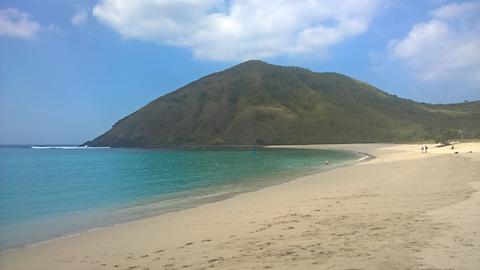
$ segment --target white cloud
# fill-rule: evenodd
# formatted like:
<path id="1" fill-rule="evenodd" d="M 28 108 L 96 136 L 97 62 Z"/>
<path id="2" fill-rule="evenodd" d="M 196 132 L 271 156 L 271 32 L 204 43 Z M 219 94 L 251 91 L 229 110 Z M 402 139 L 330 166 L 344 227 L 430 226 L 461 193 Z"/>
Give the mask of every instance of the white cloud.
<path id="1" fill-rule="evenodd" d="M 79 10 L 71 19 L 71 23 L 76 26 L 80 26 L 85 24 L 87 22 L 88 16 L 87 12 L 84 10 Z"/>
<path id="2" fill-rule="evenodd" d="M 467 2 L 460 4 L 456 3 L 452 3 L 444 5 L 432 11 L 431 15 L 440 19 L 462 19 L 463 16 L 470 17 L 474 16 L 474 17 L 478 16 L 479 7 L 479 3 L 471 2 Z"/>
<path id="3" fill-rule="evenodd" d="M 31 20 L 29 14 L 14 8 L 5 8 L 0 10 L 0 35 L 5 36 L 28 39 L 32 38 L 38 33 L 40 29 L 40 25 L 36 22 Z"/>
<path id="4" fill-rule="evenodd" d="M 379 8 L 381 0 L 338 0 L 334 2 L 327 0 L 300 1 L 296 0 L 272 0 L 268 1 L 248 0 L 153 0 L 137 1 L 115 0 L 103 0 L 93 8 L 93 14 L 97 19 L 113 28 L 125 38 L 159 42 L 159 43 L 189 48 L 196 57 L 215 60 L 240 60 L 271 57 L 279 55 L 292 55 L 312 52 L 323 54 L 331 46 L 367 31 L 370 21 Z"/>
<path id="5" fill-rule="evenodd" d="M 431 18 L 429 21 L 416 24 L 404 39 L 392 41 L 390 45 L 390 52 L 393 57 L 402 61 L 411 68 L 416 78 L 424 81 L 443 80 L 462 80 L 468 82 L 480 82 L 480 15 L 480 2 L 465 2 L 460 4 L 453 3 L 444 5 L 434 10 L 430 14 Z"/>

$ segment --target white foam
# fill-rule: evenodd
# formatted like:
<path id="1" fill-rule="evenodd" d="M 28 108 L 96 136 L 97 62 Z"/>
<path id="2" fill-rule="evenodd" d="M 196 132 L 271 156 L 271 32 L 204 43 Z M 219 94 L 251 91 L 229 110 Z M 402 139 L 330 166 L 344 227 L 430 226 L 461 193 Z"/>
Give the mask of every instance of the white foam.
<path id="1" fill-rule="evenodd" d="M 364 156 L 364 157 L 358 159 L 357 161 L 362 161 L 367 159 L 371 157 L 367 156 Z"/>
<path id="2" fill-rule="evenodd" d="M 68 150 L 85 149 L 108 149 L 111 147 L 99 147 L 81 146 L 31 146 L 32 149 L 59 149 Z"/>

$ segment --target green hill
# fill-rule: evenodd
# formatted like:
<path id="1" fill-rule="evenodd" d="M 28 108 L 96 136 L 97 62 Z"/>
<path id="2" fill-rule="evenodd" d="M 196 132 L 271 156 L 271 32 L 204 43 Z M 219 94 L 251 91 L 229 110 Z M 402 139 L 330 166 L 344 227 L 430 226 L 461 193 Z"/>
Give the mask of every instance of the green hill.
<path id="1" fill-rule="evenodd" d="M 327 143 L 392 142 L 404 142 L 431 139 L 448 130 L 466 138 L 480 138 L 480 102 L 475 102 L 447 105 L 430 105 L 400 98 L 382 91 L 368 84 L 337 73 L 316 73 L 302 68 L 271 65 L 260 61 L 247 61 L 224 71 L 212 74 L 202 78 L 151 102 L 136 112 L 120 120 L 106 133 L 87 143 L 92 146 L 127 146 L 150 147 L 170 145 L 203 145 L 302 144 Z"/>

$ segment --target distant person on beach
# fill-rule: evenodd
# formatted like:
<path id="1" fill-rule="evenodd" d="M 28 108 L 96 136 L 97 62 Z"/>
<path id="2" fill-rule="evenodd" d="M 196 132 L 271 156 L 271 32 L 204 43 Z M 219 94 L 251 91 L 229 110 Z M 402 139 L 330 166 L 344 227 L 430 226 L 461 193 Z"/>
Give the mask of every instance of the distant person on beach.
<path id="1" fill-rule="evenodd" d="M 326 165 L 329 165 L 329 161 L 327 159 L 325 162 Z"/>
<path id="2" fill-rule="evenodd" d="M 423 154 L 424 152 L 424 147 L 422 145 L 421 150 Z"/>
<path id="3" fill-rule="evenodd" d="M 425 153 L 429 152 L 428 151 L 428 147 L 429 146 L 425 145 Z"/>

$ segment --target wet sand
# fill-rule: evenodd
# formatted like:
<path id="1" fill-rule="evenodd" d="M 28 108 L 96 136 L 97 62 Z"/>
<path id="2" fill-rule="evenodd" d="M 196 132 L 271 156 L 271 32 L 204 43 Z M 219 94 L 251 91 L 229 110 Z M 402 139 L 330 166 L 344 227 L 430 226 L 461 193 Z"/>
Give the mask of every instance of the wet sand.
<path id="1" fill-rule="evenodd" d="M 155 217 L 149 218 L 9 252 L 0 255 L 0 269 L 252 269 L 480 269 L 480 143 L 461 143 L 453 151 L 448 147 L 438 148 L 430 146 L 428 154 L 422 154 L 419 145 L 387 145 L 379 144 L 355 145 L 307 146 L 313 148 L 347 149 L 367 153 L 376 157 L 366 162 L 304 177 L 293 182 L 239 195 L 226 200 Z"/>

